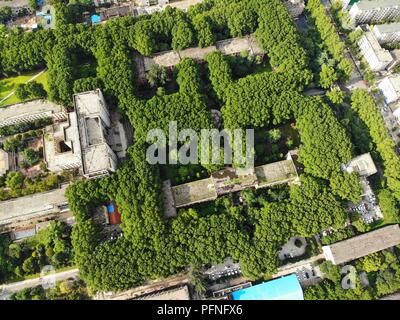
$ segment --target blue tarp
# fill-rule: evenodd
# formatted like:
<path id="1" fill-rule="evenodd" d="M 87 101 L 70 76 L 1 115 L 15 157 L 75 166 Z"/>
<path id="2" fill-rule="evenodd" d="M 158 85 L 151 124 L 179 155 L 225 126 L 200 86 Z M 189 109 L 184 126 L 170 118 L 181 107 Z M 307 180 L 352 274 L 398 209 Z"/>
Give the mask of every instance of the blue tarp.
<path id="1" fill-rule="evenodd" d="M 91 23 L 93 24 L 100 23 L 101 21 L 101 17 L 98 15 L 92 15 L 91 18 Z"/>
<path id="2" fill-rule="evenodd" d="M 107 204 L 107 209 L 108 213 L 114 213 L 115 209 L 113 204 L 109 204 L 108 206 Z"/>
<path id="3" fill-rule="evenodd" d="M 299 282 L 295 274 L 284 277 L 257 285 L 241 290 L 232 293 L 232 299 L 235 300 L 304 300 L 303 292 Z"/>

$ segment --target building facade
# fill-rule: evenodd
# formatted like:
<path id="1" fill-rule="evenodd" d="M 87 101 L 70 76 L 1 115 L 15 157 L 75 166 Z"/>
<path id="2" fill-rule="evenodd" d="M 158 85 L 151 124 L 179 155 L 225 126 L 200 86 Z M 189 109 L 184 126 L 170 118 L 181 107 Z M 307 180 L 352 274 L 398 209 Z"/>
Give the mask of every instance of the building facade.
<path id="1" fill-rule="evenodd" d="M 375 25 L 372 30 L 376 38 L 380 44 L 384 44 L 388 43 L 399 42 L 400 40 L 400 23 L 389 23 L 391 24 L 387 24 Z"/>
<path id="2" fill-rule="evenodd" d="M 358 43 L 359 48 L 363 56 L 367 62 L 372 71 L 380 71 L 384 70 L 394 63 L 394 59 L 388 50 L 382 48 L 372 32 L 368 31 L 361 37 Z"/>
<path id="3" fill-rule="evenodd" d="M 384 97 L 387 104 L 389 104 L 397 101 L 400 97 L 400 75 L 398 74 L 394 74 L 387 77 L 386 77 L 378 83 L 378 87 L 382 93 Z"/>
<path id="4" fill-rule="evenodd" d="M 385 21 L 392 21 L 399 17 L 400 17 L 400 2 L 397 0 L 361 0 L 353 5 L 349 11 L 349 15 L 354 22 L 356 24 L 375 23 Z"/>

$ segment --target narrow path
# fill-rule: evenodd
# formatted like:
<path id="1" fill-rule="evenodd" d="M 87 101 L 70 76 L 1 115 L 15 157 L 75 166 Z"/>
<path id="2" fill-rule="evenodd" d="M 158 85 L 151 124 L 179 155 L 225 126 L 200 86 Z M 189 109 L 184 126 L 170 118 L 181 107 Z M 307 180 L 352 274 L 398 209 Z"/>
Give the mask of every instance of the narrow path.
<path id="1" fill-rule="evenodd" d="M 37 74 L 28 80 L 29 81 L 24 82 L 24 84 L 26 84 L 34 80 L 48 70 L 46 69 L 48 68 L 45 69 L 41 71 Z M 15 94 L 15 90 L 11 92 L 5 97 L 0 100 L 0 104 L 2 103 L 13 95 Z"/>

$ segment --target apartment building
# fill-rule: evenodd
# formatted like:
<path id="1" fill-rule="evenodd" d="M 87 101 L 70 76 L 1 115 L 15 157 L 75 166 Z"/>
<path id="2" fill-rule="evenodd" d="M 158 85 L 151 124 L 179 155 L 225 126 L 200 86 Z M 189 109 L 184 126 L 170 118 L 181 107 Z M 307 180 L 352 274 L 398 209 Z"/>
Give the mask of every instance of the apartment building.
<path id="1" fill-rule="evenodd" d="M 396 23 L 391 23 L 387 24 L 375 25 L 372 30 L 376 38 L 380 44 L 383 44 L 396 42 L 400 42 L 400 23 L 398 22 Z"/>
<path id="2" fill-rule="evenodd" d="M 384 70 L 388 68 L 393 64 L 395 60 L 389 51 L 381 47 L 381 46 L 371 31 L 367 31 L 361 38 L 358 43 L 359 48 L 363 56 L 367 62 L 372 71 L 380 71 Z"/>
<path id="3" fill-rule="evenodd" d="M 384 21 L 392 21 L 399 17 L 400 17 L 400 0 L 361 0 L 353 5 L 349 11 L 350 16 L 356 25 L 368 23 L 376 23 Z"/>

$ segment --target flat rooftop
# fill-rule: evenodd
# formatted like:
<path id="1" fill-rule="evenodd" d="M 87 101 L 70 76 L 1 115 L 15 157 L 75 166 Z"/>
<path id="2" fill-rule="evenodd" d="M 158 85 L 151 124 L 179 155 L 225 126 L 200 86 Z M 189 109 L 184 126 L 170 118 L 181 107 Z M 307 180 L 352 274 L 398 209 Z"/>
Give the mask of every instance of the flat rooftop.
<path id="1" fill-rule="evenodd" d="M 116 166 L 116 156 L 108 144 L 107 139 L 108 136 L 107 129 L 111 122 L 109 113 L 103 96 L 101 90 L 97 90 L 76 94 L 74 95 L 75 109 L 79 131 L 80 145 L 82 154 L 83 170 L 85 174 L 92 175 L 101 174 L 106 171 L 114 171 Z"/>
<path id="2" fill-rule="evenodd" d="M 277 184 L 285 183 L 297 178 L 297 171 L 295 166 L 292 160 L 286 160 L 278 162 L 269 164 L 261 166 L 255 168 L 255 172 L 258 180 L 258 188 L 270 186 Z"/>
<path id="3" fill-rule="evenodd" d="M 382 34 L 387 33 L 391 33 L 400 32 L 400 23 L 398 22 L 394 23 L 392 23 L 375 25 L 374 28 L 375 28 Z"/>
<path id="4" fill-rule="evenodd" d="M 64 185 L 63 187 L 48 192 L 40 193 L 0 202 L 0 225 L 30 219 L 49 214 L 60 212 L 59 206 L 64 206 L 68 203 L 65 197 L 65 192 L 68 185 Z"/>
<path id="5" fill-rule="evenodd" d="M 387 226 L 374 231 L 369 232 L 331 245 L 322 247 L 326 259 L 337 265 L 351 261 L 368 255 L 400 244 L 400 229 L 398 224 Z"/>
<path id="6" fill-rule="evenodd" d="M 372 32 L 368 31 L 369 32 L 365 32 L 364 36 L 369 43 L 379 60 L 383 62 L 390 62 L 394 59 L 393 58 L 389 51 L 381 47 L 381 46 L 376 38 Z"/>
<path id="7" fill-rule="evenodd" d="M 304 300 L 303 291 L 298 280 L 296 275 L 292 274 L 278 279 L 273 280 L 234 292 L 231 294 L 233 300 Z"/>
<path id="8" fill-rule="evenodd" d="M 388 77 L 388 78 L 394 89 L 397 95 L 400 96 L 400 74 L 393 74 Z"/>
<path id="9" fill-rule="evenodd" d="M 97 90 L 80 93 L 74 95 L 74 99 L 76 111 L 80 117 L 97 116 L 103 106 L 104 108 L 103 97 L 101 92 L 98 88 Z"/>
<path id="10" fill-rule="evenodd" d="M 355 4 L 359 9 L 364 10 L 371 10 L 383 8 L 393 7 L 397 6 L 398 8 L 400 5 L 398 0 L 361 0 Z"/>
<path id="11" fill-rule="evenodd" d="M 237 192 L 251 187 L 258 188 L 262 188 L 279 184 L 288 183 L 294 181 L 298 178 L 296 167 L 293 160 L 284 160 L 274 163 L 268 164 L 249 170 L 244 170 L 229 168 L 213 173 L 210 178 L 200 180 L 172 187 L 172 191 L 175 208 L 179 208 L 192 205 L 198 203 L 216 200 L 218 196 L 229 193 Z M 166 207 L 171 207 L 170 199 Z M 168 195 L 164 191 L 164 196 Z"/>
<path id="12" fill-rule="evenodd" d="M 357 157 L 350 161 L 348 165 L 347 166 L 347 171 L 350 173 L 354 171 L 356 172 L 361 176 L 370 176 L 378 172 L 370 153 L 366 153 Z"/>
<path id="13" fill-rule="evenodd" d="M 69 113 L 68 121 L 56 123 L 50 126 L 46 127 L 46 133 L 44 136 L 44 155 L 49 171 L 61 171 L 60 168 L 77 168 L 82 166 L 82 161 L 81 148 L 79 138 L 79 133 L 76 115 L 75 113 Z"/>
<path id="14" fill-rule="evenodd" d="M 218 197 L 215 186 L 211 178 L 201 180 L 173 187 L 172 188 L 175 204 L 176 208 L 187 206 L 192 204 L 210 201 L 214 200 Z"/>
<path id="15" fill-rule="evenodd" d="M 0 127 L 9 125 L 9 122 L 30 116 L 38 115 L 44 117 L 49 117 L 53 114 L 58 113 L 63 113 L 65 109 L 61 106 L 46 100 L 35 100 L 29 102 L 16 104 L 0 108 Z"/>

